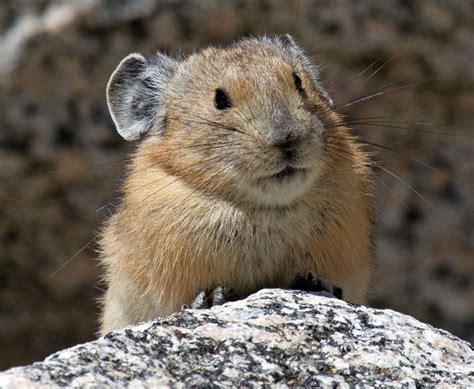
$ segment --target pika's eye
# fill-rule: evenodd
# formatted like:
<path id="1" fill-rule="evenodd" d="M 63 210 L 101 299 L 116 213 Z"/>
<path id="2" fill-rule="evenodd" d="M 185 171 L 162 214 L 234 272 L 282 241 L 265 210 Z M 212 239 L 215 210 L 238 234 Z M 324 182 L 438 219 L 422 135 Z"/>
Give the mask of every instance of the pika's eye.
<path id="1" fill-rule="evenodd" d="M 303 95 L 305 92 L 302 86 L 302 81 L 300 77 L 295 73 L 293 73 L 293 79 L 295 87 L 295 88 L 299 94 Z"/>
<path id="2" fill-rule="evenodd" d="M 215 92 L 214 104 L 217 109 L 219 110 L 223 110 L 227 109 L 231 107 L 231 102 L 230 98 L 226 92 L 222 89 L 218 88 Z"/>

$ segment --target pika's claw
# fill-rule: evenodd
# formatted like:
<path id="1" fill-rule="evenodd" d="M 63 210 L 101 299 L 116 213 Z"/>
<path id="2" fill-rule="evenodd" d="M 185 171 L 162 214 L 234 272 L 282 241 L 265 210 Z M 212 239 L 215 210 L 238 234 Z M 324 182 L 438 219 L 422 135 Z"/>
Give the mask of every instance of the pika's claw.
<path id="1" fill-rule="evenodd" d="M 299 275 L 301 274 L 297 274 L 290 287 L 290 289 L 300 290 L 305 291 L 312 292 L 316 292 L 321 295 L 329 297 L 334 297 L 342 300 L 343 296 L 342 289 L 331 284 L 327 281 L 319 278 L 315 278 L 311 272 L 309 272 L 304 276 Z"/>
<path id="2" fill-rule="evenodd" d="M 230 288 L 220 286 L 216 288 L 211 292 L 202 291 L 198 294 L 193 302 L 190 307 L 193 309 L 207 309 L 217 305 L 221 305 L 227 302 L 239 300 L 239 296 L 233 292 L 234 291 Z"/>
<path id="3" fill-rule="evenodd" d="M 191 304 L 190 308 L 193 309 L 206 309 L 210 307 L 208 301 L 208 297 L 204 291 L 202 291 L 197 295 L 195 299 Z"/>

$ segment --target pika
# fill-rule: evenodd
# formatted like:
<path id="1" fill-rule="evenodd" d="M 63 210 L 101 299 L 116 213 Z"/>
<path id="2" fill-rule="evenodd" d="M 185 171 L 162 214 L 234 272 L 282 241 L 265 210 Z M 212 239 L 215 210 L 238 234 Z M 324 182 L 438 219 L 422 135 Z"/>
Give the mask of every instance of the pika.
<path id="1" fill-rule="evenodd" d="M 178 61 L 161 53 L 145 56 L 132 53 L 122 60 L 107 84 L 107 103 L 118 133 L 127 140 L 140 140 L 132 159 L 124 185 L 122 201 L 115 214 L 107 221 L 100 238 L 100 255 L 108 288 L 104 297 L 101 334 L 138 322 L 172 314 L 187 305 L 206 306 L 248 295 L 264 287 L 288 288 L 296 285 L 313 290 L 322 286 L 347 301 L 362 304 L 366 302 L 373 268 L 372 219 L 372 187 L 369 157 L 349 132 L 320 81 L 318 70 L 289 35 L 244 39 L 224 48 L 209 47 Z"/>

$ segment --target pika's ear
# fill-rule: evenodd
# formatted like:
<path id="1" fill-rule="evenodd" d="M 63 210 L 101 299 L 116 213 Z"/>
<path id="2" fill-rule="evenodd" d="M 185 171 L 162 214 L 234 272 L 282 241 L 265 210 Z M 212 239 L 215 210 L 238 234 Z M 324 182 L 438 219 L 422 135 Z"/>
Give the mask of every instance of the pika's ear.
<path id="1" fill-rule="evenodd" d="M 119 134 L 126 140 L 134 140 L 138 139 L 155 127 L 158 131 L 164 115 L 164 108 L 162 102 L 162 93 L 167 82 L 174 72 L 177 65 L 176 61 L 160 53 L 154 55 L 147 58 L 143 55 L 134 53 L 129 55 L 122 60 L 113 73 L 108 81 L 106 93 L 109 111 Z"/>
<path id="2" fill-rule="evenodd" d="M 293 48 L 297 49 L 298 47 L 294 40 L 290 34 L 283 34 L 285 35 L 281 35 L 277 36 L 278 41 L 286 48 Z"/>

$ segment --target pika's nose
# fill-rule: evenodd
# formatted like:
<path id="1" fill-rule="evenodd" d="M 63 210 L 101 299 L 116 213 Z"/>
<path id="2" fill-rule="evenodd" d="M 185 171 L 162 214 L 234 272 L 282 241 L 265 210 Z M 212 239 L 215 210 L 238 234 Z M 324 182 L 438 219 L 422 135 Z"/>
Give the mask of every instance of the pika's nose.
<path id="1" fill-rule="evenodd" d="M 274 119 L 272 128 L 268 135 L 269 144 L 279 149 L 282 153 L 284 158 L 289 161 L 295 158 L 297 150 L 301 143 L 302 132 L 300 124 L 295 121 L 288 112 L 280 112 L 279 116 Z"/>
<path id="2" fill-rule="evenodd" d="M 273 142 L 273 145 L 277 147 L 282 153 L 285 159 L 289 161 L 295 157 L 300 141 L 295 135 L 291 133 L 287 133 L 285 137 L 277 140 Z"/>

